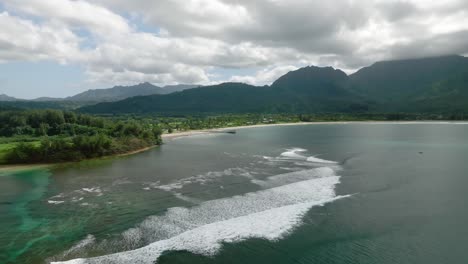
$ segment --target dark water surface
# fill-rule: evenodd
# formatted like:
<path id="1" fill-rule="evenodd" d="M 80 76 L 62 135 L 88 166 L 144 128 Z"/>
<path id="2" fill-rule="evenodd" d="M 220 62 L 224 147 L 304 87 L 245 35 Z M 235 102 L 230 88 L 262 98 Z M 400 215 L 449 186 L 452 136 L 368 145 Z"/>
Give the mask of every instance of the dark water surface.
<path id="1" fill-rule="evenodd" d="M 240 129 L 236 135 L 227 134 L 205 135 L 173 140 L 151 151 L 124 158 L 85 162 L 53 168 L 13 172 L 0 172 L 0 263 L 45 263 L 84 258 L 70 263 L 197 263 L 446 263 L 468 263 L 468 124 L 425 123 L 421 124 L 337 124 Z"/>

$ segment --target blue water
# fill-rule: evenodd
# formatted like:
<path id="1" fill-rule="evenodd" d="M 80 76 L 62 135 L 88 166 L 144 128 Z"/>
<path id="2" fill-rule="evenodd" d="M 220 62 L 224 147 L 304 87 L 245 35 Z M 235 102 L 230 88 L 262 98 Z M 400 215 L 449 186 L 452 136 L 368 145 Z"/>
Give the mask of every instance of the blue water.
<path id="1" fill-rule="evenodd" d="M 85 162 L 47 169 L 0 173 L 0 263 L 40 263 L 85 258 L 88 263 L 228 263 L 467 263 L 465 251 L 468 244 L 467 209 L 468 163 L 468 124 L 423 123 L 419 124 L 336 124 L 239 129 L 235 135 L 225 134 L 204 135 L 167 141 L 161 148 L 129 157 Z"/>

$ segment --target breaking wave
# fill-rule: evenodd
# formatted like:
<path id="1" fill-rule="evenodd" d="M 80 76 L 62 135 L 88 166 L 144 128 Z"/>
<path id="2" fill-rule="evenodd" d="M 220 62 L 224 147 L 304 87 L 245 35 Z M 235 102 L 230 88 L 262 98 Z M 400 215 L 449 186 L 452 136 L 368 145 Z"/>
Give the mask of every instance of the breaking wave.
<path id="1" fill-rule="evenodd" d="M 292 148 L 294 149 L 289 149 L 286 151 L 280 154 L 281 157 L 292 158 L 306 158 L 306 157 L 298 153 L 306 152 L 307 151 L 306 149 L 298 148 Z"/>
<path id="2" fill-rule="evenodd" d="M 137 226 L 126 231 L 113 240 L 98 242 L 92 241 L 83 245 L 92 248 L 99 248 L 109 253 L 118 248 L 121 252 L 103 256 L 85 259 L 78 259 L 62 262 L 52 263 L 97 263 L 101 264 L 114 263 L 154 263 L 165 251 L 184 250 L 197 254 L 208 255 L 215 255 L 222 247 L 222 243 L 237 242 L 252 238 L 260 238 L 274 241 L 282 238 L 292 232 L 294 228 L 301 224 L 303 216 L 313 207 L 334 201 L 346 196 L 337 196 L 335 192 L 335 186 L 340 182 L 340 178 L 330 166 L 275 175 L 262 180 L 254 181 L 264 189 L 258 191 L 236 196 L 202 202 L 198 205 L 190 208 L 172 207 L 163 215 L 150 217 Z M 68 258 L 64 255 L 61 259 Z"/>
<path id="3" fill-rule="evenodd" d="M 337 164 L 337 162 L 323 159 L 318 158 L 311 156 L 313 157 L 308 157 L 307 160 L 309 162 L 319 163 L 330 164 Z"/>

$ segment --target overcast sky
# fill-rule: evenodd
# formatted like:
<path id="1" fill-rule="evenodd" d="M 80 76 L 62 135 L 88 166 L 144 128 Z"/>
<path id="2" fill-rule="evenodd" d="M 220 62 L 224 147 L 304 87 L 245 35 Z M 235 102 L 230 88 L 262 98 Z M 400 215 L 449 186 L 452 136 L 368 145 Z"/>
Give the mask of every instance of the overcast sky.
<path id="1" fill-rule="evenodd" d="M 0 0 L 0 93 L 23 98 L 46 96 L 64 97 L 89 89 L 134 84 L 147 81 L 157 85 L 184 83 L 211 84 L 226 81 L 240 81 L 259 85 L 268 84 L 284 73 L 306 65 L 333 66 L 349 73 L 380 60 L 408 58 L 454 54 L 466 55 L 468 51 L 468 0 L 431 1 L 427 0 L 196 0 L 77 0 Z"/>

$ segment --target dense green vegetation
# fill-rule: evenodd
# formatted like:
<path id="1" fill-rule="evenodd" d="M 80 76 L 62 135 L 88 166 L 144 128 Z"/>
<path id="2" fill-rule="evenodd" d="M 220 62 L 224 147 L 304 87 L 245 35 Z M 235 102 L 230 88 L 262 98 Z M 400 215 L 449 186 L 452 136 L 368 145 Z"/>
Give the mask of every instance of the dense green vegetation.
<path id="1" fill-rule="evenodd" d="M 240 83 L 228 83 L 188 90 L 167 95 L 154 95 L 129 98 L 118 102 L 97 104 L 80 108 L 81 112 L 105 114 L 122 114 L 135 113 L 142 114 L 155 113 L 159 114 L 230 113 L 282 113 L 297 114 L 318 113 L 322 114 L 331 113 L 361 114 L 366 113 L 398 113 L 454 115 L 463 115 L 468 113 L 468 58 L 460 56 L 447 56 L 433 58 L 380 62 L 374 64 L 348 76 L 343 72 L 332 68 L 306 67 L 286 74 L 269 86 L 258 87 Z"/>
<path id="2" fill-rule="evenodd" d="M 71 110 L 91 104 L 88 102 L 83 102 L 61 101 L 0 101 L 0 110 L 5 109 L 48 109 L 67 110 Z"/>
<path id="3" fill-rule="evenodd" d="M 150 122 L 136 121 L 129 118 L 118 120 L 74 113 L 70 111 L 52 110 L 35 110 L 21 111 L 16 110 L 12 111 L 0 111 L 0 162 L 5 164 L 73 161 L 129 152 L 161 143 L 161 129 L 155 124 Z"/>
<path id="4" fill-rule="evenodd" d="M 73 161 L 129 152 L 161 143 L 161 132 L 170 133 L 184 131 L 266 124 L 305 122 L 356 121 L 435 120 L 460 120 L 467 119 L 468 115 L 454 115 L 399 113 L 388 114 L 382 113 L 353 113 L 279 114 L 218 114 L 188 115 L 117 115 L 101 117 L 75 113 L 70 111 L 52 110 L 0 110 L 0 164 L 39 163 Z"/>
<path id="5" fill-rule="evenodd" d="M 352 112 L 356 105 L 360 102 L 358 97 L 353 98 L 343 96 L 336 98 L 332 95 L 328 94 L 324 94 L 320 97 L 306 90 L 297 90 L 280 87 L 272 87 L 268 86 L 258 87 L 240 83 L 224 83 L 219 85 L 203 87 L 184 91 L 167 95 L 156 95 L 135 97 L 112 103 L 101 103 L 93 106 L 83 107 L 78 111 L 97 114 L 115 113 L 120 114 L 132 113 L 143 114 L 147 113 L 180 114 L 187 115 L 195 113 L 202 113 L 206 114 L 213 113 L 297 113 L 302 112 L 306 113 L 315 112 Z M 326 87 L 321 86 L 325 90 L 337 86 L 333 83 L 329 83 Z"/>
<path id="6" fill-rule="evenodd" d="M 191 115 L 187 116 L 183 115 L 168 116 L 146 115 L 119 115 L 111 117 L 114 121 L 130 119 L 144 123 L 154 123 L 166 133 L 194 130 L 212 129 L 263 124 L 293 123 L 302 122 L 361 121 L 409 121 L 442 120 L 463 120 L 468 119 L 468 115 L 450 115 L 428 114 L 400 113 L 394 113 L 390 114 L 382 113 L 355 113 L 351 114 L 337 113 L 309 114 L 263 114 L 252 113 L 248 114 L 221 114 Z"/>

